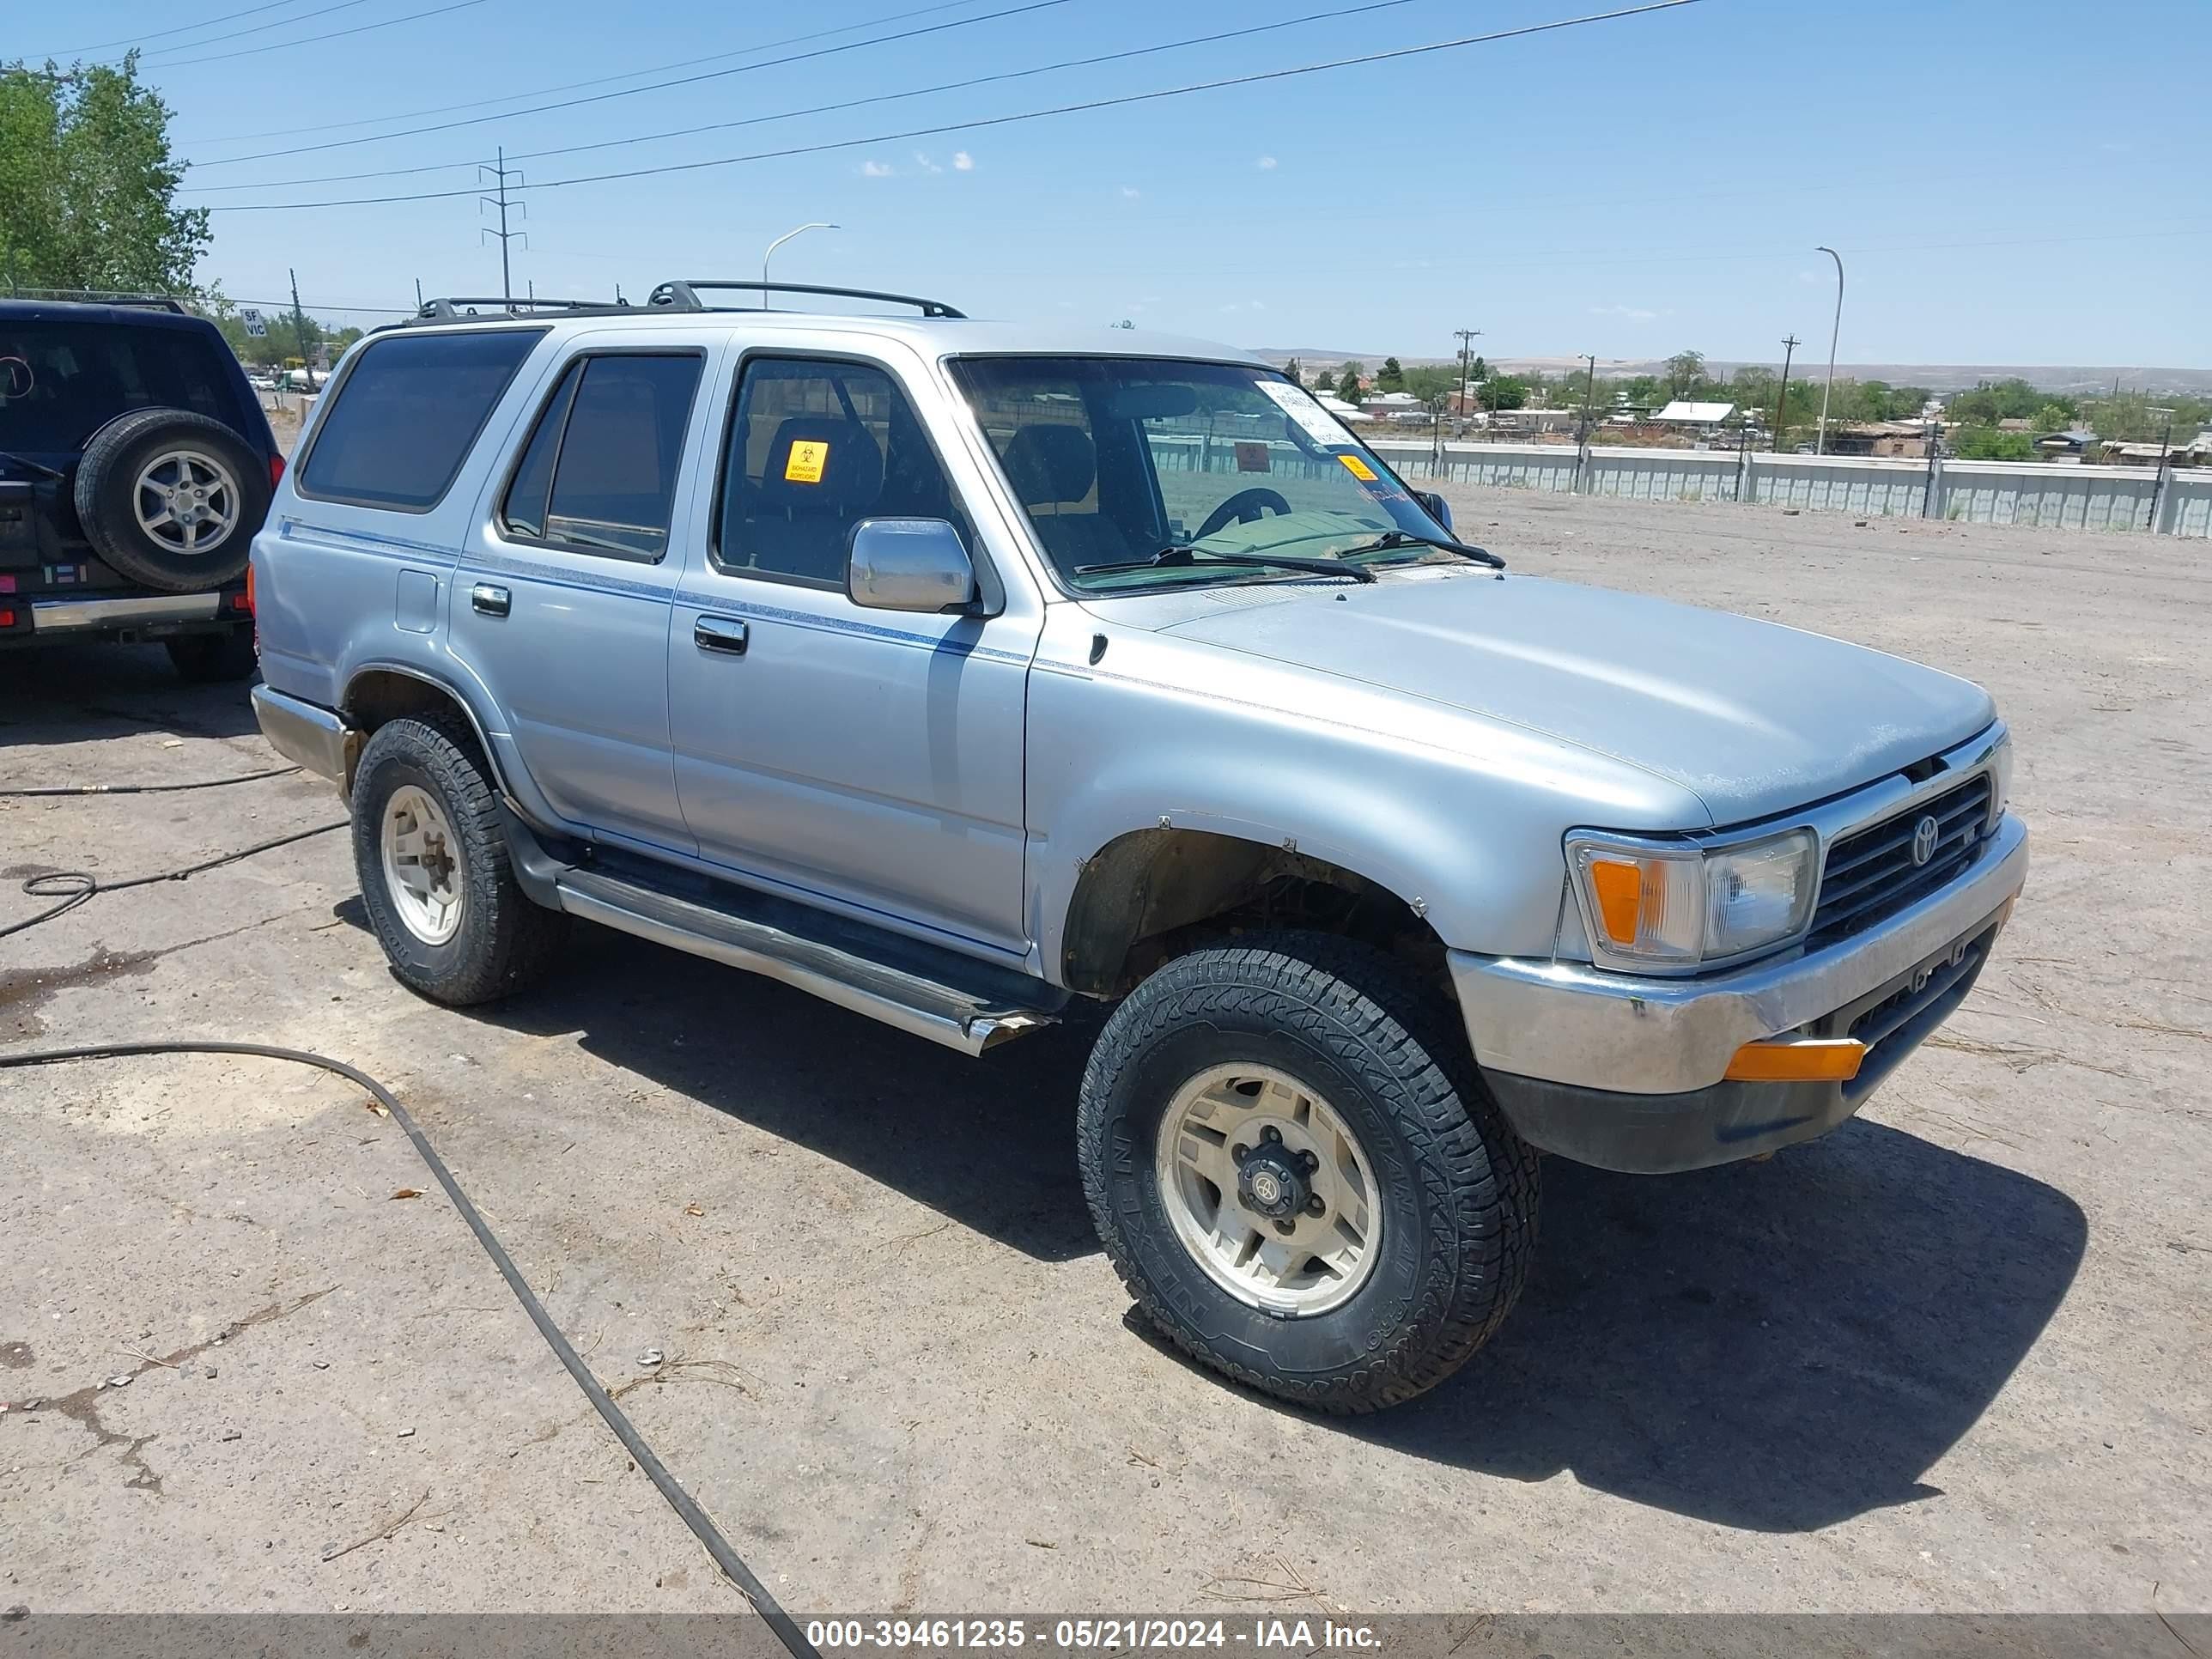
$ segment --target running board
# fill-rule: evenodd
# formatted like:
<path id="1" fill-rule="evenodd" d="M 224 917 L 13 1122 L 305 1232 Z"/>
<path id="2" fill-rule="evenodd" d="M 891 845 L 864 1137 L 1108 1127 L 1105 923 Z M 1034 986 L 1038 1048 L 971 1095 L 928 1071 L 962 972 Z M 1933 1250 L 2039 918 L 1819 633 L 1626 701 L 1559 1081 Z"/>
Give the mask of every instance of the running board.
<path id="1" fill-rule="evenodd" d="M 848 1009 L 973 1055 L 1054 1021 L 1066 995 L 1043 982 L 976 964 L 975 977 L 1034 984 L 1034 996 L 1012 998 L 952 982 L 965 965 L 950 953 L 864 928 L 822 915 L 820 936 L 813 936 L 813 915 L 800 916 L 800 907 L 767 902 L 775 920 L 750 913 L 739 894 L 684 896 L 583 866 L 562 866 L 554 878 L 561 908 L 572 915 L 687 952 L 774 978 Z M 908 961 L 888 962 L 855 947 L 870 943 Z"/>

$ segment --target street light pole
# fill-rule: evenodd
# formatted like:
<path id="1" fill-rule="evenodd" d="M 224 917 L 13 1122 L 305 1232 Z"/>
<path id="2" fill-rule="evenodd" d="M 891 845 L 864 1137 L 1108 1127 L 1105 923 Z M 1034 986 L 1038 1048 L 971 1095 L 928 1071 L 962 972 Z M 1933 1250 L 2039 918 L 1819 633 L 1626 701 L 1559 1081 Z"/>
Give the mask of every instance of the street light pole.
<path id="1" fill-rule="evenodd" d="M 763 253 L 762 282 L 764 289 L 761 297 L 761 308 L 768 309 L 769 297 L 767 288 L 769 279 L 769 262 L 775 251 L 785 243 L 809 230 L 822 229 L 837 230 L 842 228 L 834 223 L 817 222 L 801 225 L 773 240 Z"/>
<path id="2" fill-rule="evenodd" d="M 1826 381 L 1824 386 L 1821 410 L 1816 440 L 1816 456 L 1825 453 L 1825 434 L 1827 422 L 1844 294 L 1844 282 L 1843 262 L 1835 250 L 1823 246 L 1815 250 L 1828 253 L 1836 264 L 1838 283 Z"/>

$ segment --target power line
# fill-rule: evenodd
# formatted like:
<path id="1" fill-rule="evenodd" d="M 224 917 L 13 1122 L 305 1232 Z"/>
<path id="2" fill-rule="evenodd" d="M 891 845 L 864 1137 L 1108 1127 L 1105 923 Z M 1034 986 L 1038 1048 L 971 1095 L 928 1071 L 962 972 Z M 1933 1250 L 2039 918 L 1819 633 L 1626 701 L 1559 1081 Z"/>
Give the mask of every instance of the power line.
<path id="1" fill-rule="evenodd" d="M 496 98 L 386 113 L 377 117 L 222 137 L 176 141 L 181 145 L 256 141 L 265 138 L 346 129 L 477 108 L 590 87 L 743 56 L 952 9 L 975 3 L 976 0 L 944 0 L 944 3 L 862 20 L 854 23 L 687 60 L 581 81 L 531 89 Z M 277 3 L 292 3 L 294 0 L 277 0 Z"/>
<path id="2" fill-rule="evenodd" d="M 282 19 L 177 46 L 149 49 L 141 55 L 147 59 L 166 57 L 176 52 L 195 51 L 208 46 L 257 33 L 269 27 L 283 27 L 366 3 L 368 0 L 338 0 L 337 3 L 293 17 Z"/>
<path id="3" fill-rule="evenodd" d="M 162 31 L 161 34 L 184 33 L 295 3 L 298 0 L 267 0 L 265 3 Z M 25 62 L 33 57 L 41 58 L 61 58 L 118 46 L 131 46 L 146 38 L 162 38 L 158 34 L 151 37 L 131 37 L 26 55 Z M 295 17 L 287 21 L 305 21 Z"/>
<path id="4" fill-rule="evenodd" d="M 1037 119 L 1165 100 L 1235 87 L 1276 82 L 1341 69 L 1390 61 L 1676 9 L 1699 0 L 1650 0 L 1641 5 L 1442 41 L 1141 93 L 1093 100 L 1042 109 L 763 152 L 546 181 L 530 188 L 542 190 L 706 169 L 767 160 L 781 159 L 1008 125 Z M 301 203 L 213 204 L 208 211 L 275 211 L 444 199 L 475 193 L 465 189 Z"/>
<path id="5" fill-rule="evenodd" d="M 1336 21 L 1414 3 L 1416 0 L 1370 0 L 1369 3 L 1311 13 L 1232 30 L 770 114 L 526 153 L 518 153 L 518 161 L 565 155 L 768 124 L 911 99 L 1226 41 L 1321 21 Z M 342 174 L 208 186 L 186 186 L 194 194 L 291 187 L 316 184 L 413 175 L 481 165 L 474 159 Z"/>
<path id="6" fill-rule="evenodd" d="M 719 79 L 996 21 L 1066 4 L 1071 0 L 1026 0 L 1025 3 L 988 13 L 745 65 L 702 73 L 639 87 L 521 109 L 386 133 L 241 155 L 198 164 L 194 171 L 247 161 L 364 144 L 515 118 Z"/>
<path id="7" fill-rule="evenodd" d="M 222 61 L 337 39 L 432 17 L 484 3 L 486 0 L 454 0 L 454 3 L 354 27 L 222 53 L 182 59 L 155 66 L 162 71 L 180 67 Z"/>

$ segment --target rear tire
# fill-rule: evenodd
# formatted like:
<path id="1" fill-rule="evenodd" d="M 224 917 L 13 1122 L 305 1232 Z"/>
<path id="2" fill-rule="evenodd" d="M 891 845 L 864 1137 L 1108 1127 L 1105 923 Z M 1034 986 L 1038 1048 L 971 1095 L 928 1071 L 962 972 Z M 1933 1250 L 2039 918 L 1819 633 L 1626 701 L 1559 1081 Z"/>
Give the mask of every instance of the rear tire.
<path id="1" fill-rule="evenodd" d="M 250 678 L 258 667 L 252 629 L 240 626 L 217 633 L 180 635 L 165 641 L 166 649 L 179 676 L 189 683 L 204 684 L 234 682 Z"/>
<path id="2" fill-rule="evenodd" d="M 447 1006 L 468 1006 L 509 995 L 540 980 L 558 959 L 568 918 L 532 902 L 514 875 L 496 794 L 471 732 L 458 717 L 422 716 L 393 720 L 376 730 L 360 756 L 351 800 L 353 846 L 359 884 L 371 922 L 395 975 L 412 990 Z"/>
<path id="3" fill-rule="evenodd" d="M 238 579 L 246 568 L 252 540 L 265 518 L 272 489 L 268 465 L 232 428 L 206 416 L 179 409 L 149 408 L 119 416 L 92 436 L 79 463 L 74 486 L 74 501 L 85 537 L 105 562 L 131 580 L 169 593 L 207 591 Z"/>
<path id="4" fill-rule="evenodd" d="M 1539 1184 L 1536 1155 L 1516 1136 L 1482 1085 L 1444 1003 L 1392 957 L 1332 936 L 1281 933 L 1195 951 L 1170 962 L 1137 988 L 1109 1020 L 1085 1071 L 1079 1120 L 1079 1148 L 1088 1202 L 1112 1263 L 1152 1322 L 1195 1358 L 1268 1394 L 1332 1413 L 1367 1413 L 1410 1399 L 1443 1381 L 1489 1339 L 1518 1297 L 1534 1249 Z"/>

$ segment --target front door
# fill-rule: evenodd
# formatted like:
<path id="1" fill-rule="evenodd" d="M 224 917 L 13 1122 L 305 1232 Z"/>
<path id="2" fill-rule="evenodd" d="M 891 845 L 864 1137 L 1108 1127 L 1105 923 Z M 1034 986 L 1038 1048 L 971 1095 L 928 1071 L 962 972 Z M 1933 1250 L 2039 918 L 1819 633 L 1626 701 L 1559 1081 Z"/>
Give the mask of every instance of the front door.
<path id="1" fill-rule="evenodd" d="M 957 945 L 1023 954 L 1023 786 L 1025 682 L 1042 617 L 1027 590 L 999 595 L 992 563 L 912 403 L 884 365 L 854 360 L 750 356 L 740 368 L 719 489 L 700 501 L 711 532 L 695 548 L 675 603 L 670 640 L 671 720 L 679 800 L 702 855 L 733 872 Z M 927 615 L 863 609 L 845 595 L 845 546 L 854 525 L 870 516 L 945 519 L 955 524 L 996 602 L 997 615 Z"/>
<path id="2" fill-rule="evenodd" d="M 489 689 L 527 775 L 569 830 L 690 853 L 692 845 L 676 795 L 669 743 L 667 659 L 671 608 L 682 569 L 668 551 L 685 530 L 677 487 L 706 359 L 698 348 L 640 348 L 628 330 L 623 349 L 593 349 L 592 337 L 554 373 L 512 476 L 495 482 L 495 510 L 474 531 L 456 575 L 450 626 L 453 653 Z"/>

